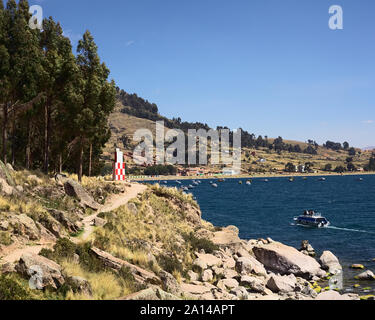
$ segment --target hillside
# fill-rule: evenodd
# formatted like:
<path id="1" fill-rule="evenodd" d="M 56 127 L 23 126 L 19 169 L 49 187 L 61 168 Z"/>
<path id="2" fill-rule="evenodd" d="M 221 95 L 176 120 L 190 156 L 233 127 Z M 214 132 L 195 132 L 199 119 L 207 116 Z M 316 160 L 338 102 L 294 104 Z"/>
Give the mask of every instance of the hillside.
<path id="1" fill-rule="evenodd" d="M 270 239 L 243 240 L 238 237 L 239 231 L 236 226 L 216 227 L 201 218 L 201 210 L 192 196 L 176 189 L 138 184 L 105 182 L 101 177 L 84 178 L 82 186 L 74 177 L 57 176 L 56 180 L 44 175 L 26 171 L 15 171 L 9 166 L 0 167 L 1 182 L 0 197 L 1 212 L 0 217 L 0 300 L 291 300 L 308 300 L 319 299 L 328 295 L 333 299 L 360 299 L 358 294 L 339 294 L 327 286 L 331 275 L 324 270 L 329 265 L 320 264 L 312 257 L 315 253 L 313 249 L 301 251 Z M 291 266 L 285 270 L 285 258 Z M 373 296 L 363 296 L 363 300 Z"/>
<path id="2" fill-rule="evenodd" d="M 289 140 L 282 140 L 282 147 L 278 148 L 276 144 L 278 139 L 272 138 L 259 138 L 255 139 L 255 135 L 251 135 L 245 131 L 245 137 L 247 140 L 243 139 L 242 168 L 241 174 L 280 174 L 284 172 L 287 164 L 291 163 L 297 166 L 308 164 L 310 171 L 317 173 L 327 173 L 326 166 L 330 165 L 332 171 L 341 167 L 348 168 L 348 162 L 347 161 L 350 157 L 356 171 L 361 170 L 367 165 L 371 156 L 372 152 L 355 149 L 357 155 L 353 156 L 349 156 L 348 149 L 334 150 L 312 143 Z M 110 172 L 113 151 L 116 145 L 125 151 L 127 164 L 132 174 L 142 174 L 144 169 L 134 165 L 131 155 L 136 145 L 133 141 L 133 135 L 135 131 L 142 128 L 150 130 L 155 135 L 155 120 L 163 120 L 167 128 L 177 128 L 185 131 L 188 128 L 207 128 L 207 124 L 182 122 L 181 119 L 168 119 L 160 115 L 157 106 L 134 95 L 129 95 L 118 89 L 117 101 L 114 111 L 109 118 L 109 124 L 112 135 L 104 150 L 103 156 L 106 161 L 106 173 Z M 210 166 L 194 169 L 203 172 L 220 173 L 223 167 L 219 166 Z M 246 146 L 249 137 L 254 140 L 250 140 L 250 147 Z M 133 107 L 124 105 L 124 103 L 134 104 Z M 251 143 L 256 144 L 251 148 Z M 306 154 L 306 150 L 312 151 Z M 295 150 L 300 152 L 293 152 Z"/>

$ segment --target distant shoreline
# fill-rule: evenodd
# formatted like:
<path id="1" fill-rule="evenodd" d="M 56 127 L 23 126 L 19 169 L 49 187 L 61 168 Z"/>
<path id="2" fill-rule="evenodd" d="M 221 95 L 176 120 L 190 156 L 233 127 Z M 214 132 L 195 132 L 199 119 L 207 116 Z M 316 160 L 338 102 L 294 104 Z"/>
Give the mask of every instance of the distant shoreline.
<path id="1" fill-rule="evenodd" d="M 358 176 L 375 175 L 375 172 L 348 172 L 343 174 L 339 173 L 331 172 L 333 173 L 315 173 L 307 174 L 299 173 L 273 174 L 269 173 L 249 175 L 242 175 L 228 176 L 224 175 L 208 176 L 169 176 L 147 177 L 140 177 L 132 176 L 128 177 L 128 181 L 157 181 L 164 180 L 168 181 L 175 180 L 198 180 L 231 179 L 244 179 L 267 178 L 278 178 L 283 177 L 287 178 L 296 177 L 319 177 L 342 176 Z"/>

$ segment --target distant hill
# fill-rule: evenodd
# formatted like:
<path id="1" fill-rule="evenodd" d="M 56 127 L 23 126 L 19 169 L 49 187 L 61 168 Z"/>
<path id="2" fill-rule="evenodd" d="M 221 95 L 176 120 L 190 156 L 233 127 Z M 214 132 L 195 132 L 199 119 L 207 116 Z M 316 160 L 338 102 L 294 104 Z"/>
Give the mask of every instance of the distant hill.
<path id="1" fill-rule="evenodd" d="M 361 150 L 365 151 L 370 151 L 375 150 L 375 146 L 368 146 L 370 147 L 366 147 Z"/>
<path id="2" fill-rule="evenodd" d="M 329 141 L 323 146 L 318 145 L 315 141 L 311 140 L 304 142 L 289 140 L 285 140 L 281 137 L 275 138 L 262 137 L 242 130 L 243 168 L 243 172 L 269 172 L 282 171 L 287 163 L 291 162 L 296 165 L 300 164 L 313 163 L 313 167 L 320 171 L 329 163 L 334 169 L 340 166 L 347 167 L 346 162 L 349 156 L 349 148 L 343 144 Z M 134 94 L 129 94 L 124 91 L 117 88 L 117 101 L 115 109 L 109 118 L 109 124 L 112 135 L 109 141 L 106 145 L 103 156 L 109 166 L 115 146 L 119 147 L 126 152 L 127 163 L 132 166 L 133 164 L 131 155 L 136 145 L 133 141 L 133 134 L 139 129 L 144 128 L 149 130 L 155 135 L 155 121 L 164 121 L 166 129 L 180 129 L 185 132 L 189 129 L 202 129 L 209 130 L 210 128 L 207 124 L 198 122 L 192 123 L 183 121 L 179 118 L 170 119 L 160 114 L 157 105 L 146 100 Z M 353 160 L 357 168 L 363 167 L 368 161 L 368 153 L 360 154 L 360 149 L 355 149 L 357 153 Z M 266 162 L 260 162 L 259 159 L 266 159 Z M 218 129 L 226 127 L 218 127 Z"/>

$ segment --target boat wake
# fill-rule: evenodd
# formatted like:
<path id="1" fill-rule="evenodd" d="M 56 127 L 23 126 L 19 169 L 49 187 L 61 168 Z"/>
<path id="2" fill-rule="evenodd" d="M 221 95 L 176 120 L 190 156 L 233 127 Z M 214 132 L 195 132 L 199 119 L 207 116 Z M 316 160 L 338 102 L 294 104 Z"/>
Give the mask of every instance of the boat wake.
<path id="1" fill-rule="evenodd" d="M 331 226 L 326 226 L 319 229 L 330 229 L 342 231 L 355 232 L 364 233 L 375 234 L 375 232 L 368 231 L 364 230 L 353 229 L 347 228 L 342 228 L 333 226 L 329 225 Z M 309 228 L 313 228 L 313 227 L 301 224 L 296 223 L 292 223 L 289 225 L 294 226 L 299 226 Z"/>
<path id="2" fill-rule="evenodd" d="M 344 231 L 355 232 L 366 233 L 375 234 L 375 232 L 372 232 L 364 230 L 353 229 L 347 228 L 343 228 L 332 226 L 328 226 L 325 228 L 331 229 Z"/>

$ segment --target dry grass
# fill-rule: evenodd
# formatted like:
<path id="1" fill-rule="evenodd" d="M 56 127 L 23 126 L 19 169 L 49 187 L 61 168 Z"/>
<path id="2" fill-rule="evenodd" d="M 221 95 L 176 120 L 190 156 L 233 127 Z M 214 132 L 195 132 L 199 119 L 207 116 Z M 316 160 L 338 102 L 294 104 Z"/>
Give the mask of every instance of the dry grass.
<path id="1" fill-rule="evenodd" d="M 93 297 L 85 296 L 81 294 L 74 293 L 71 291 L 67 293 L 66 300 L 113 300 L 132 293 L 131 286 L 127 286 L 125 281 L 122 281 L 112 273 L 108 272 L 101 272 L 95 273 L 86 271 L 79 265 L 71 262 L 65 259 L 61 264 L 65 273 L 69 276 L 79 276 L 85 278 L 90 284 L 92 288 L 93 293 Z"/>
<path id="2" fill-rule="evenodd" d="M 160 272 L 160 267 L 150 253 L 157 256 L 162 252 L 175 254 L 182 264 L 186 266 L 190 265 L 194 258 L 190 247 L 180 235 L 187 234 L 194 231 L 194 227 L 186 222 L 185 217 L 185 213 L 182 208 L 176 205 L 173 201 L 188 203 L 192 203 L 192 198 L 179 192 L 177 196 L 177 190 L 163 188 L 163 196 L 156 195 L 160 188 L 154 186 L 144 193 L 140 200 L 133 201 L 136 205 L 138 209 L 138 214 L 131 213 L 126 206 L 122 207 L 111 213 L 107 213 L 105 218 L 108 221 L 105 227 L 97 229 L 94 234 L 95 239 L 94 244 L 111 253 L 115 256 L 155 272 L 156 273 Z M 172 199 L 166 198 L 165 193 L 169 192 Z"/>

